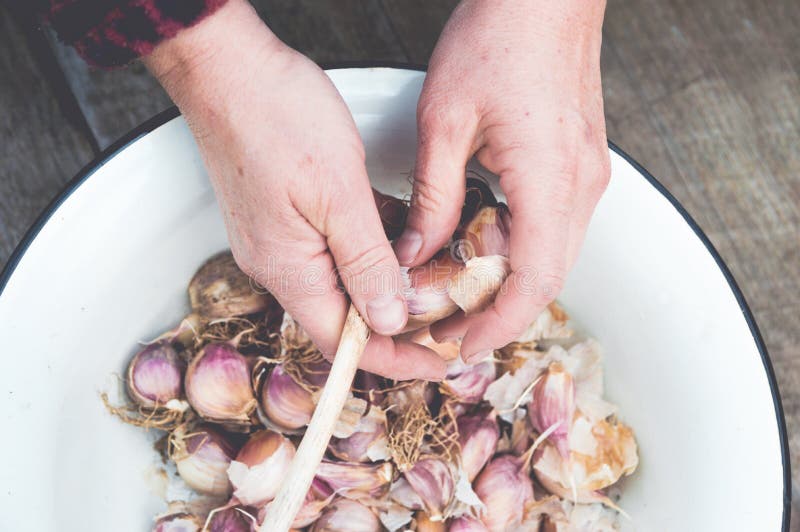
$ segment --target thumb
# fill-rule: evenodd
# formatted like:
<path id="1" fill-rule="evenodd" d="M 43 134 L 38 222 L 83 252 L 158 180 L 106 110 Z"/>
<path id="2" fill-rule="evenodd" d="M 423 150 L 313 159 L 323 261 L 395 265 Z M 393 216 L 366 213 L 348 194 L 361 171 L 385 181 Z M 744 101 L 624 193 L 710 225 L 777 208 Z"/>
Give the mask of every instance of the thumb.
<path id="1" fill-rule="evenodd" d="M 424 89 L 418 109 L 418 136 L 417 157 L 414 172 L 413 193 L 405 230 L 395 244 L 395 251 L 402 266 L 416 266 L 426 261 L 438 251 L 450 238 L 457 226 L 465 196 L 465 169 L 467 161 L 471 156 L 478 121 L 476 113 L 468 111 L 462 113 L 457 107 L 427 103 Z"/>
<path id="2" fill-rule="evenodd" d="M 392 335 L 398 332 L 406 325 L 407 309 L 402 291 L 398 261 L 385 234 L 365 169 L 362 178 L 354 180 L 348 191 L 348 202 L 340 202 L 330 211 L 325 225 L 328 247 L 335 261 L 338 275 L 353 303 L 372 330 L 381 335 Z"/>

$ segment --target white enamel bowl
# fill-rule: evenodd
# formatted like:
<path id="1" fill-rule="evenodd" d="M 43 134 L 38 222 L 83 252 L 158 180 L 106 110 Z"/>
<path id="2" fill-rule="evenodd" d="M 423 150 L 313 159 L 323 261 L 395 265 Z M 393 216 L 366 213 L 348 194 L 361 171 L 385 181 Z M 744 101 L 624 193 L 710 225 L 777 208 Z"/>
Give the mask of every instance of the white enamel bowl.
<path id="1" fill-rule="evenodd" d="M 184 288 L 193 271 L 212 253 L 227 247 L 222 220 L 194 142 L 183 120 L 173 112 L 156 118 L 78 177 L 45 213 L 12 258 L 0 282 L 0 337 L 3 341 L 3 364 L 0 373 L 0 419 L 2 423 L 0 482 L 0 531 L 138 532 L 149 529 L 151 516 L 164 507 L 153 492 L 151 437 L 107 415 L 97 393 L 110 384 L 109 374 L 122 371 L 138 340 L 148 339 L 181 318 L 187 307 Z M 611 154 L 613 177 L 593 219 L 582 254 L 560 299 L 577 322 L 605 346 L 607 395 L 621 406 L 622 418 L 636 430 L 642 465 L 627 485 L 621 504 L 633 518 L 624 528 L 645 531 L 775 531 L 788 529 L 788 455 L 779 398 L 767 355 L 750 314 L 729 273 L 693 221 L 653 178 L 615 148 Z M 386 192 L 406 194 L 415 151 L 415 106 L 424 73 L 403 68 L 332 69 L 329 73 L 352 110 L 365 143 L 370 174 L 376 186 Z"/>

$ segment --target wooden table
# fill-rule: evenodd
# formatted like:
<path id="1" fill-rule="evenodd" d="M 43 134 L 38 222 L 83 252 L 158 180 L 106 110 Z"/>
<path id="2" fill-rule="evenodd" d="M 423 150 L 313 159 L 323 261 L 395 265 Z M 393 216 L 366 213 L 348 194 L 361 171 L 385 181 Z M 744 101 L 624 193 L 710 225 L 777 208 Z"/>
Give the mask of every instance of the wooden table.
<path id="1" fill-rule="evenodd" d="M 800 1 L 790 0 L 608 0 L 602 57 L 608 136 L 660 179 L 701 225 L 732 270 L 754 312 L 768 346 L 783 397 L 792 455 L 800 457 L 800 30 Z M 29 22 L 0 8 L 0 263 L 4 262 L 33 219 L 68 180 L 101 149 L 150 116 L 171 105 L 166 96 L 140 65 L 114 72 L 90 71 L 71 50 L 58 44 L 50 33 L 33 30 Z M 279 37 L 319 62 L 373 59 L 425 64 L 455 0 L 259 0 L 255 3 Z M 800 481 L 800 466 L 792 477 Z M 796 494 L 793 510 L 800 507 Z"/>

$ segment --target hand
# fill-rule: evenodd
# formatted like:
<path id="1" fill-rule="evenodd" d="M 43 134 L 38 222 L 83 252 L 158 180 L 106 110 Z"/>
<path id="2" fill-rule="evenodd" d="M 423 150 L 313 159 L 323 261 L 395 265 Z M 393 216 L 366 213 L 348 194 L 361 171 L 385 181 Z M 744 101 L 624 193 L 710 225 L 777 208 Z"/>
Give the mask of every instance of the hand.
<path id="1" fill-rule="evenodd" d="M 513 270 L 491 308 L 473 317 L 455 316 L 431 327 L 435 339 L 463 337 L 461 352 L 465 360 L 478 359 L 514 340 L 558 294 L 577 255 L 593 210 L 609 179 L 610 167 L 605 132 L 599 62 L 604 1 L 567 0 L 556 2 L 537 0 L 464 0 L 459 4 L 445 28 L 433 54 L 418 107 L 419 138 L 412 203 L 406 230 L 395 249 L 402 265 L 414 266 L 424 262 L 446 243 L 457 223 L 464 192 L 464 166 L 473 153 L 488 170 L 498 174 L 511 211 L 510 263 Z"/>
<path id="2" fill-rule="evenodd" d="M 223 212 L 233 254 L 241 268 L 272 292 L 288 312 L 298 320 L 318 346 L 329 357 L 335 352 L 349 303 L 337 285 L 337 274 L 352 300 L 374 332 L 363 357 L 363 369 L 395 378 L 443 378 L 445 365 L 431 350 L 409 343 L 396 343 L 388 336 L 404 327 L 407 316 L 406 304 L 399 292 L 399 265 L 382 228 L 365 168 L 363 145 L 349 111 L 330 80 L 314 63 L 277 40 L 244 0 L 232 0 L 211 17 L 157 47 L 145 61 L 181 109 L 197 141 Z"/>

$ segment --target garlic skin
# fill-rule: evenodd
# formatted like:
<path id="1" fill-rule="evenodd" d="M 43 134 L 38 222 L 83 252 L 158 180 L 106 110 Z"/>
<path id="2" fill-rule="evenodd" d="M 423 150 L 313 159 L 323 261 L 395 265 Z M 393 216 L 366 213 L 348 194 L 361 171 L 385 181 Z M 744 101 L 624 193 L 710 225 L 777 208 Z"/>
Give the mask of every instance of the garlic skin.
<path id="1" fill-rule="evenodd" d="M 183 376 L 186 369 L 186 364 L 170 342 L 162 340 L 146 346 L 133 357 L 128 366 L 126 382 L 129 396 L 139 405 L 146 408 L 164 407 L 171 402 L 180 401 L 183 395 Z"/>
<path id="2" fill-rule="evenodd" d="M 460 354 L 460 341 L 448 341 L 436 342 L 431 336 L 429 327 L 424 327 L 403 336 L 403 339 L 419 344 L 432 350 L 444 360 L 449 361 L 457 360 Z"/>
<path id="3" fill-rule="evenodd" d="M 209 519 L 208 526 L 202 531 L 215 532 L 256 532 L 257 528 L 256 521 L 253 508 L 245 508 L 237 506 L 230 506 L 213 512 Z"/>
<path id="4" fill-rule="evenodd" d="M 496 380 L 496 368 L 494 360 L 488 360 L 472 365 L 465 364 L 459 360 L 455 360 L 448 365 L 448 371 L 446 377 L 439 386 L 442 392 L 452 397 L 459 402 L 471 404 L 480 403 L 489 385 Z"/>
<path id="5" fill-rule="evenodd" d="M 381 532 L 383 528 L 377 515 L 368 507 L 358 502 L 347 499 L 338 499 L 326 509 L 312 527 L 310 532 Z"/>
<path id="6" fill-rule="evenodd" d="M 540 434 L 556 424 L 557 426 L 548 437 L 555 445 L 562 457 L 569 458 L 569 432 L 575 412 L 575 389 L 573 379 L 560 362 L 553 362 L 533 389 L 533 401 L 528 407 L 528 413 L 532 425 Z"/>
<path id="7" fill-rule="evenodd" d="M 414 517 L 416 525 L 416 532 L 446 532 L 447 528 L 443 520 L 433 520 L 429 515 L 424 512 L 417 512 Z"/>
<path id="8" fill-rule="evenodd" d="M 322 481 L 339 495 L 352 499 L 380 499 L 388 492 L 393 476 L 393 465 L 389 462 L 371 465 L 323 460 L 317 469 L 316 478 Z"/>
<path id="9" fill-rule="evenodd" d="M 511 455 L 502 455 L 490 461 L 476 479 L 473 485 L 475 492 L 485 505 L 485 509 L 481 516 L 481 520 L 490 532 L 502 532 L 513 529 L 522 522 L 524 518 L 526 505 L 535 500 L 532 480 L 528 477 L 529 469 L 526 458 L 522 458 Z"/>
<path id="10" fill-rule="evenodd" d="M 509 256 L 511 217 L 508 208 L 502 204 L 494 206 L 482 206 L 456 236 L 459 241 L 459 255 L 462 260 L 466 261 L 474 257 L 483 257 L 492 255 Z"/>
<path id="11" fill-rule="evenodd" d="M 448 532 L 489 532 L 489 529 L 479 520 L 469 516 L 462 516 L 452 520 L 449 525 Z"/>
<path id="12" fill-rule="evenodd" d="M 375 462 L 389 459 L 390 455 L 388 448 L 386 414 L 381 408 L 373 406 L 359 421 L 354 433 L 346 438 L 332 438 L 329 444 L 329 450 L 335 457 L 346 462 Z"/>
<path id="13" fill-rule="evenodd" d="M 234 487 L 233 496 L 244 505 L 259 506 L 272 500 L 275 496 L 288 470 L 295 453 L 295 448 L 291 441 L 280 434 L 270 430 L 263 430 L 252 434 L 247 442 L 242 448 L 226 470 L 231 483 Z"/>
<path id="14" fill-rule="evenodd" d="M 170 435 L 170 458 L 175 462 L 178 473 L 187 485 L 196 491 L 204 494 L 222 496 L 228 496 L 232 490 L 228 481 L 227 470 L 232 460 L 236 455 L 236 450 L 223 434 L 210 426 L 201 426 L 187 434 L 181 426 Z"/>
<path id="15" fill-rule="evenodd" d="M 230 251 L 224 251 L 208 259 L 197 271 L 189 283 L 188 290 L 190 302 L 193 311 L 208 319 L 226 318 L 250 314 L 267 310 L 271 306 L 277 306 L 277 302 L 266 290 L 258 286 L 243 272 L 238 267 Z"/>
<path id="16" fill-rule="evenodd" d="M 331 502 L 335 494 L 325 483 L 318 479 L 314 479 L 310 487 L 303 505 L 292 523 L 292 528 L 300 529 L 310 525 L 318 519 L 324 510 Z"/>
<path id="17" fill-rule="evenodd" d="M 407 302 L 408 312 L 408 322 L 403 332 L 412 331 L 435 322 L 452 314 L 459 308 L 448 293 L 451 281 L 464 268 L 464 264 L 451 256 L 449 250 L 443 249 L 436 254 L 428 263 L 409 269 L 401 268 L 401 275 L 404 286 L 403 290 Z"/>
<path id="18" fill-rule="evenodd" d="M 495 410 L 490 410 L 468 415 L 463 415 L 457 418 L 457 425 L 459 433 L 459 438 L 461 466 L 471 483 L 496 452 L 500 434 Z"/>
<path id="19" fill-rule="evenodd" d="M 291 430 L 300 429 L 309 423 L 315 408 L 311 393 L 296 382 L 293 377 L 286 373 L 282 364 L 277 364 L 263 382 L 261 389 L 261 407 L 264 414 L 273 424 L 280 428 Z"/>
<path id="20" fill-rule="evenodd" d="M 202 528 L 204 524 L 202 520 L 196 516 L 182 512 L 161 517 L 155 522 L 153 532 L 201 532 Z"/>
<path id="21" fill-rule="evenodd" d="M 231 345 L 226 343 L 213 343 L 205 346 L 194 358 L 187 369 L 185 380 L 185 388 L 188 401 L 197 413 L 206 420 L 223 424 L 247 427 L 251 424 L 251 415 L 258 404 L 251 386 L 249 361 Z"/>
<path id="22" fill-rule="evenodd" d="M 452 501 L 455 493 L 456 481 L 453 471 L 448 463 L 440 459 L 431 458 L 418 461 L 412 468 L 404 473 L 407 482 L 422 500 L 429 515 L 434 520 L 443 520 L 445 512 Z"/>

